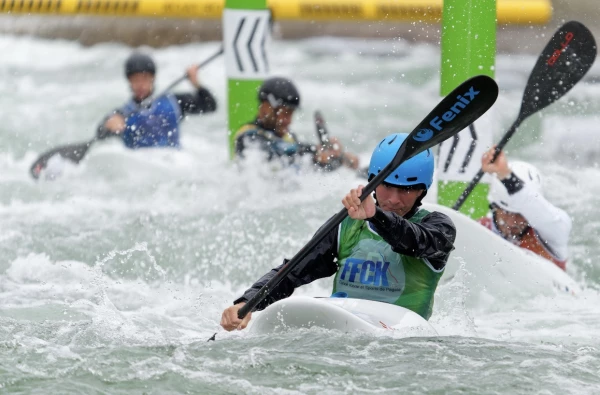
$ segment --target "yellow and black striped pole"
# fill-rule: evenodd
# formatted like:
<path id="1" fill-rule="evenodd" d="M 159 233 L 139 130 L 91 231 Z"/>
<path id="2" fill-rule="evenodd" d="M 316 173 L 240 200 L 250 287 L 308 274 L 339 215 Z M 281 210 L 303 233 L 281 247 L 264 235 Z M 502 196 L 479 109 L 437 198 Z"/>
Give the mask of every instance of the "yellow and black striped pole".
<path id="1" fill-rule="evenodd" d="M 443 0 L 266 0 L 266 6 L 273 14 L 274 20 L 339 21 L 382 21 L 395 22 L 402 21 L 441 22 Z M 7 14 L 59 14 L 72 15 L 76 14 L 114 16 L 216 19 L 222 18 L 226 0 L 0 0 L 0 12 Z M 501 24 L 545 24 L 550 20 L 552 11 L 550 0 L 497 0 L 497 21 Z M 254 0 L 248 0 L 249 4 Z"/>

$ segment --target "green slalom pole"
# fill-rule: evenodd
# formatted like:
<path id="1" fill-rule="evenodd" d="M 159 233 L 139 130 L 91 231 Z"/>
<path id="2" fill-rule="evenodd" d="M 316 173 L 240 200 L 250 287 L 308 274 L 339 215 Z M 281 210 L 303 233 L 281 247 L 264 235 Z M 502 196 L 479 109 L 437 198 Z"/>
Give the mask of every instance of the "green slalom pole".
<path id="1" fill-rule="evenodd" d="M 235 134 L 238 129 L 243 125 L 254 120 L 257 112 L 258 101 L 257 96 L 258 89 L 269 73 L 268 48 L 270 40 L 270 13 L 266 4 L 266 0 L 226 0 L 223 15 L 223 34 L 227 80 L 228 139 L 230 156 L 233 159 Z"/>
<path id="2" fill-rule="evenodd" d="M 441 95 L 445 96 L 462 82 L 471 77 L 483 74 L 494 78 L 494 73 L 496 46 L 496 0 L 444 0 L 442 27 L 441 52 L 442 56 L 441 75 Z M 481 167 L 481 156 L 492 143 L 492 134 L 490 126 L 486 126 L 483 119 L 473 127 L 462 131 L 454 138 L 444 142 L 440 149 L 437 167 L 438 183 L 438 203 L 450 207 L 454 204 L 469 182 Z M 480 183 L 459 211 L 476 219 L 485 216 L 488 210 L 487 196 L 489 184 Z"/>

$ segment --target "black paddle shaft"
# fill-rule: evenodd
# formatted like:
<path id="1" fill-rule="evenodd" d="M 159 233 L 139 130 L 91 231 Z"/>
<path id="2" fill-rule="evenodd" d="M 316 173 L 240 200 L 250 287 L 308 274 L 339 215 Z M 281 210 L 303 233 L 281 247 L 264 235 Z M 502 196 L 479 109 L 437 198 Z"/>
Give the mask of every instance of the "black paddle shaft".
<path id="1" fill-rule="evenodd" d="M 494 80 L 486 76 L 476 76 L 464 82 L 443 99 L 425 119 L 412 131 L 400 147 L 392 161 L 384 168 L 366 185 L 360 198 L 361 202 L 368 197 L 391 173 L 405 161 L 451 137 L 472 123 L 488 110 L 496 100 L 498 93 L 498 87 Z M 323 240 L 325 236 L 341 223 L 348 214 L 346 209 L 343 209 L 321 227 L 309 242 L 289 261 L 243 306 L 238 311 L 238 317 L 242 319 L 270 294 L 275 287 L 305 258 L 307 254 Z"/>
<path id="2" fill-rule="evenodd" d="M 163 90 L 160 94 L 155 97 L 163 96 L 184 80 L 188 79 L 188 75 L 186 73 L 173 82 Z M 215 59 L 224 53 L 224 49 L 222 46 L 218 51 L 202 62 L 198 66 L 198 68 L 202 68 L 209 64 Z M 140 107 L 146 107 L 151 104 L 154 98 L 148 98 L 141 102 Z"/>
<path id="3" fill-rule="evenodd" d="M 46 167 L 50 158 L 58 154 L 76 164 L 80 162 L 86 154 L 89 148 L 97 141 L 102 139 L 96 136 L 87 142 L 72 144 L 56 147 L 43 154 L 34 162 L 30 168 L 30 174 L 34 179 L 38 179 L 41 173 Z M 158 97 L 163 96 L 181 82 L 187 79 L 187 73 L 173 82 L 159 94 L 150 98 L 145 99 L 140 105 L 140 109 L 147 108 L 152 102 L 154 97 Z M 200 69 L 205 66 L 225 52 L 222 46 L 217 52 L 202 62 L 199 66 Z"/>
<path id="4" fill-rule="evenodd" d="M 330 144 L 328 131 L 326 127 L 324 118 L 320 111 L 315 111 L 314 116 L 315 123 L 317 136 L 323 148 L 330 148 Z"/>
<path id="5" fill-rule="evenodd" d="M 515 121 L 497 145 L 492 159 L 493 163 L 499 154 L 514 134 L 521 123 L 531 115 L 545 108 L 562 97 L 577 84 L 590 69 L 596 57 L 597 49 L 593 34 L 582 24 L 574 20 L 563 25 L 553 36 L 540 55 L 531 73 L 525 89 L 519 114 Z M 459 198 L 452 208 L 458 211 L 485 173 L 480 169 L 476 175 Z"/>

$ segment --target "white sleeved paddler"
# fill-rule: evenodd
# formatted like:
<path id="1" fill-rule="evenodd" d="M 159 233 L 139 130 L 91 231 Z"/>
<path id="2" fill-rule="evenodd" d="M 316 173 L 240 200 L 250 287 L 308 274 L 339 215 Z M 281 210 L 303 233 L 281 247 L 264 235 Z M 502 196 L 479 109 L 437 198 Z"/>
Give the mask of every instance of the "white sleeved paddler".
<path id="1" fill-rule="evenodd" d="M 559 264 L 555 261 L 565 262 L 568 257 L 568 244 L 572 223 L 569 215 L 563 210 L 550 203 L 542 194 L 541 176 L 537 169 L 528 163 L 517 161 L 512 161 L 509 165 L 511 172 L 510 176 L 503 180 L 498 180 L 496 176 L 493 177 L 490 193 L 490 202 L 507 211 L 521 214 L 527 221 L 541 243 L 554 259 L 555 263 L 564 268 L 564 264 Z"/>

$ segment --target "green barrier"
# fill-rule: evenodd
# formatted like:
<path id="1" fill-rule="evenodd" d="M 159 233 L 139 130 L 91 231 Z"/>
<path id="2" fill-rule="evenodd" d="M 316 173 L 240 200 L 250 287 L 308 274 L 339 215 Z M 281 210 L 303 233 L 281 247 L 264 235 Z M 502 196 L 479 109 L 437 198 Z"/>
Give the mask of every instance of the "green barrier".
<path id="1" fill-rule="evenodd" d="M 467 78 L 483 74 L 494 78 L 494 72 L 496 45 L 496 0 L 445 0 L 444 5 L 442 23 L 441 56 L 442 60 L 441 71 L 441 95 L 444 96 Z M 451 207 L 481 166 L 481 156 L 492 143 L 491 131 L 484 128 L 478 129 L 474 126 L 461 132 L 452 140 L 446 141 L 440 148 L 437 170 L 438 180 L 438 203 Z M 460 211 L 476 219 L 485 215 L 488 210 L 487 193 L 489 188 L 488 184 L 479 184 L 473 193 L 462 207 Z"/>

